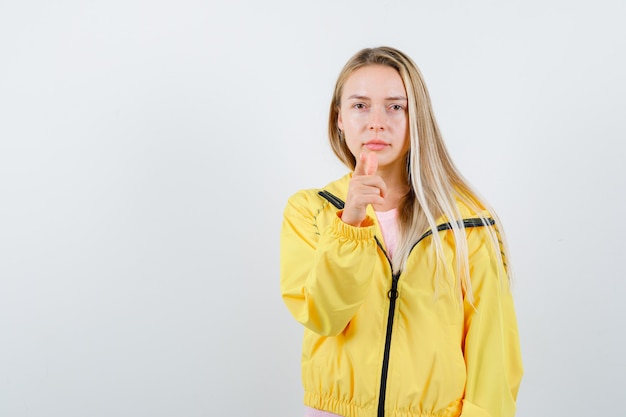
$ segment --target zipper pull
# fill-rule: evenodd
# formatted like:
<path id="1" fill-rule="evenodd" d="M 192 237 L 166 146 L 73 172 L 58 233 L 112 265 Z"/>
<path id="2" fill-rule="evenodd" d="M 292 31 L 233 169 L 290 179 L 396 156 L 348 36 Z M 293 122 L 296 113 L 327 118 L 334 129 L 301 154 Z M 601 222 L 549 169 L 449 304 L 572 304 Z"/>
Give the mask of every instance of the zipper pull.
<path id="1" fill-rule="evenodd" d="M 391 299 L 397 299 L 399 295 L 399 293 L 397 289 L 400 273 L 397 273 L 393 275 L 392 280 L 392 286 L 388 293 L 388 297 Z"/>

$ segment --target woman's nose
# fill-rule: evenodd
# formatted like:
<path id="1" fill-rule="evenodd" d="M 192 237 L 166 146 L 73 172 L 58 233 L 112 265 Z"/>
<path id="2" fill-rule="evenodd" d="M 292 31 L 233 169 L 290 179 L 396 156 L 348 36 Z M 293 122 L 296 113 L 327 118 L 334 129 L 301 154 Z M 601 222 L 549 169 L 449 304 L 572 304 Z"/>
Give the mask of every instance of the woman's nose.
<path id="1" fill-rule="evenodd" d="M 372 109 L 370 112 L 370 117 L 368 122 L 368 126 L 369 130 L 377 131 L 380 130 L 384 130 L 384 112 L 378 109 Z"/>

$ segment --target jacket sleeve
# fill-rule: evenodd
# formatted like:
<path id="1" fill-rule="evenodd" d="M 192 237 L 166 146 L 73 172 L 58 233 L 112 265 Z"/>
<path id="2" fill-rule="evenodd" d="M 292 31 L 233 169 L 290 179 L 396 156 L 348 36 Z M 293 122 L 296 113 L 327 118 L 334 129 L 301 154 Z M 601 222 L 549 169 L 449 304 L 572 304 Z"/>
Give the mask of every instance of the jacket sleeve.
<path id="1" fill-rule="evenodd" d="M 304 194 L 299 193 L 290 198 L 285 209 L 280 241 L 280 282 L 281 292 L 284 302 L 295 319 L 314 332 L 324 336 L 334 336 L 342 332 L 365 299 L 370 289 L 377 249 L 374 237 L 374 227 L 372 222 L 365 227 L 351 227 L 340 220 L 340 211 L 326 228 L 318 229 L 316 214 L 306 208 L 312 205 Z"/>
<path id="2" fill-rule="evenodd" d="M 507 275 L 502 264 L 495 255 L 487 237 L 485 229 L 471 231 L 468 241 L 471 280 L 474 297 L 473 305 L 465 300 L 465 330 L 464 351 L 467 373 L 466 387 L 461 417 L 514 417 L 516 410 L 516 399 L 523 372 L 518 330 L 513 300 Z"/>

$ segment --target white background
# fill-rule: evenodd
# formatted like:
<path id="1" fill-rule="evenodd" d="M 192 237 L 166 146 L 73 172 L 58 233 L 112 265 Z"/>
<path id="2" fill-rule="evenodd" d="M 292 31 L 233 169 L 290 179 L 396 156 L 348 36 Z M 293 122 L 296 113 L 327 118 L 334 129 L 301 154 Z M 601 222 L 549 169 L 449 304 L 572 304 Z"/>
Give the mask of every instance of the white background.
<path id="1" fill-rule="evenodd" d="M 279 232 L 286 199 L 299 188 L 320 187 L 346 172 L 332 154 L 326 138 L 327 110 L 336 76 L 347 59 L 362 46 L 394 45 L 413 57 L 424 74 L 444 136 L 460 169 L 493 205 L 506 225 L 516 274 L 515 293 L 526 372 L 518 398 L 518 417 L 623 415 L 626 370 L 624 324 L 624 239 L 626 107 L 626 7 L 623 1 L 274 1 L 6 1 L 0 3 L 0 417 L 44 416 L 253 416 L 296 417 L 302 415 L 299 359 L 301 328 L 289 315 L 279 296 L 278 257 Z"/>

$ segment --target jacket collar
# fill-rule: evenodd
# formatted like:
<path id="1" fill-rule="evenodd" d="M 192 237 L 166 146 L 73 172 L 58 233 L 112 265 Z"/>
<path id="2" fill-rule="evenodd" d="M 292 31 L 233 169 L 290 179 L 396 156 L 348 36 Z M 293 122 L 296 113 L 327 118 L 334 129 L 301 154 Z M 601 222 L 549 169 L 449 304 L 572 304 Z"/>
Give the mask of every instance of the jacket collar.
<path id="1" fill-rule="evenodd" d="M 344 200 L 347 193 L 347 185 L 352 174 L 348 174 L 334 182 L 329 184 L 325 189 L 319 191 L 318 195 L 328 201 L 339 210 L 343 209 L 345 203 Z M 466 228 L 488 226 L 493 226 L 496 222 L 490 217 L 483 218 L 479 217 L 471 217 L 455 222 L 460 226 Z M 437 231 L 442 231 L 452 229 L 452 224 L 443 217 L 437 220 Z M 429 236 L 432 235 L 432 229 L 427 230 L 415 244 L 419 243 L 420 241 Z M 369 216 L 375 219 L 375 213 L 372 207 L 368 206 L 367 212 Z M 342 198 L 334 194 L 332 191 L 334 191 L 342 196 Z"/>

